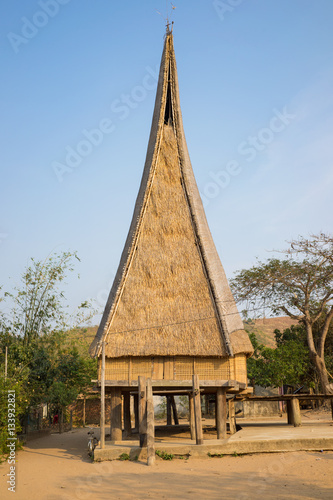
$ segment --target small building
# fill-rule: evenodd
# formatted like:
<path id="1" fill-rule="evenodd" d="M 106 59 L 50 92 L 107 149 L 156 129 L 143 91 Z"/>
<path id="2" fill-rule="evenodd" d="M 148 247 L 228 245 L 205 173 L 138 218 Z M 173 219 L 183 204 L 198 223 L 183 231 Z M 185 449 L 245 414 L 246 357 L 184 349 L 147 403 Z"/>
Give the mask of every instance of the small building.
<path id="1" fill-rule="evenodd" d="M 98 357 L 100 383 L 103 341 L 105 346 L 105 391 L 114 397 L 114 418 L 111 422 L 111 440 L 121 440 L 121 395 L 125 396 L 125 416 L 129 407 L 129 394 L 137 389 L 139 376 L 151 378 L 154 394 L 178 394 L 192 389 L 192 375 L 198 375 L 201 393 L 236 393 L 247 390 L 247 375 L 246 360 L 253 352 L 252 345 L 244 328 L 210 232 L 189 157 L 184 132 L 179 97 L 178 80 L 172 32 L 168 29 L 165 38 L 150 136 L 144 170 L 131 224 L 116 276 L 95 338 L 90 349 L 91 354 Z"/>

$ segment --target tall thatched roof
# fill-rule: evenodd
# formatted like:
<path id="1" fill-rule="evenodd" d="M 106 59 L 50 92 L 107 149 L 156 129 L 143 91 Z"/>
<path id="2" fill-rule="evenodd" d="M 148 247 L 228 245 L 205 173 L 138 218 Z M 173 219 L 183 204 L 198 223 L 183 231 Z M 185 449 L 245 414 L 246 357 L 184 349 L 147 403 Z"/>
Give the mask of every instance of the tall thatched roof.
<path id="1" fill-rule="evenodd" d="M 173 36 L 170 32 L 166 35 L 161 64 L 154 113 L 145 166 L 132 221 L 119 266 L 98 331 L 90 349 L 93 355 L 100 354 L 102 339 L 107 341 L 106 353 L 107 357 L 138 356 L 185 356 L 228 356 L 242 352 L 248 354 L 252 353 L 252 346 L 245 331 L 212 238 L 207 222 L 190 161 L 185 138 L 180 107 L 177 72 L 173 43 Z"/>

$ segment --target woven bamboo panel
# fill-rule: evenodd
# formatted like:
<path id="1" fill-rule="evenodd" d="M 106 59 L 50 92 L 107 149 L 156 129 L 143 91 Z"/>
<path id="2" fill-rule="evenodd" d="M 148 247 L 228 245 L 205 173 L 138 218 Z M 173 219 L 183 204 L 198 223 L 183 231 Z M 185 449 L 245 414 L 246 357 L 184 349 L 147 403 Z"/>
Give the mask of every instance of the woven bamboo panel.
<path id="1" fill-rule="evenodd" d="M 230 363 L 229 363 L 232 358 L 195 358 L 195 372 L 198 376 L 200 380 L 227 380 L 232 379 L 232 372 L 230 369 Z"/>
<path id="2" fill-rule="evenodd" d="M 138 376 L 152 377 L 152 362 L 151 358 L 140 357 L 136 358 L 132 357 L 132 380 L 137 380 Z"/>
<path id="3" fill-rule="evenodd" d="M 242 354 L 237 354 L 234 359 L 235 369 L 235 379 L 240 382 L 247 383 L 247 370 L 246 359 L 246 355 Z"/>
<path id="4" fill-rule="evenodd" d="M 191 380 L 192 378 L 194 365 L 192 357 L 176 357 L 175 360 L 175 379 L 178 380 Z"/>
<path id="5" fill-rule="evenodd" d="M 126 358 L 112 358 L 114 359 L 107 358 L 105 366 L 105 380 L 128 380 L 129 376 L 129 358 L 125 357 Z"/>

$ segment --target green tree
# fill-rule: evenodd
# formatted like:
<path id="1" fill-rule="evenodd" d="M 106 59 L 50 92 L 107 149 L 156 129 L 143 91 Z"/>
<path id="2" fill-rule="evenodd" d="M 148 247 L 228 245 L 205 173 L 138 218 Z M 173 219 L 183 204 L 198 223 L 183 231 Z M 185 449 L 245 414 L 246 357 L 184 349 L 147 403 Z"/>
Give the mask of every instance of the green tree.
<path id="1" fill-rule="evenodd" d="M 278 344 L 276 348 L 270 348 L 258 343 L 257 339 L 254 333 L 250 333 L 250 338 L 254 349 L 254 353 L 252 357 L 248 359 L 248 375 L 251 383 L 265 387 L 280 387 L 284 385 L 296 385 L 301 383 L 308 369 L 309 362 L 308 349 L 298 338 L 292 338 L 286 339 Z"/>
<path id="2" fill-rule="evenodd" d="M 22 285 L 10 293 L 5 293 L 5 297 L 10 303 L 10 313 L 0 315 L 0 370 L 4 373 L 4 357 L 5 347 L 8 347 L 8 378 L 21 386 L 24 393 L 24 413 L 30 408 L 51 400 L 51 395 L 57 401 L 57 393 L 62 392 L 61 407 L 65 406 L 76 397 L 78 391 L 82 392 L 90 383 L 91 378 L 96 378 L 96 361 L 89 358 L 88 351 L 78 353 L 74 346 L 75 337 L 68 335 L 69 330 L 86 320 L 94 314 L 88 302 L 83 302 L 74 315 L 68 315 L 64 293 L 61 287 L 68 272 L 74 271 L 73 260 L 78 258 L 75 253 L 66 252 L 59 255 L 50 256 L 43 262 L 32 259 L 30 264 L 22 276 Z"/>
<path id="3" fill-rule="evenodd" d="M 242 302 L 249 301 L 256 307 L 261 308 L 265 307 L 270 309 L 273 314 L 285 314 L 304 325 L 305 329 L 310 358 L 316 368 L 323 392 L 329 394 L 333 393 L 333 385 L 329 381 L 329 375 L 326 367 L 325 352 L 325 344 L 333 316 L 333 237 L 323 234 L 311 236 L 308 240 L 302 237 L 291 242 L 287 250 L 280 252 L 284 255 L 284 259 L 270 258 L 265 262 L 261 262 L 249 269 L 237 272 L 231 284 L 236 300 Z M 314 337 L 317 329 L 317 338 Z"/>

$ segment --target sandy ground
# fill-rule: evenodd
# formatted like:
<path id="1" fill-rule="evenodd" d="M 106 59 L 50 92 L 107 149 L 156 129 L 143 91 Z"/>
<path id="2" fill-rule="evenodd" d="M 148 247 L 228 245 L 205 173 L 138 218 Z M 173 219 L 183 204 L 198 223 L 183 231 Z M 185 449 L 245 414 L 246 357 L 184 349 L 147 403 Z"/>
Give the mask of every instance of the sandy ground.
<path id="1" fill-rule="evenodd" d="M 86 452 L 87 440 L 87 429 L 77 429 L 65 434 L 55 434 L 32 441 L 18 454 L 16 492 L 8 492 L 6 482 L 9 469 L 8 462 L 0 465 L 1 482 L 0 487 L 0 499 L 14 498 L 18 500 L 39 499 L 43 500 L 96 499 L 263 499 L 333 499 L 333 452 L 301 452 L 253 455 L 238 457 L 229 457 L 164 461 L 158 458 L 155 467 L 149 467 L 144 463 L 138 462 L 118 461 L 99 463 L 92 463 Z"/>

